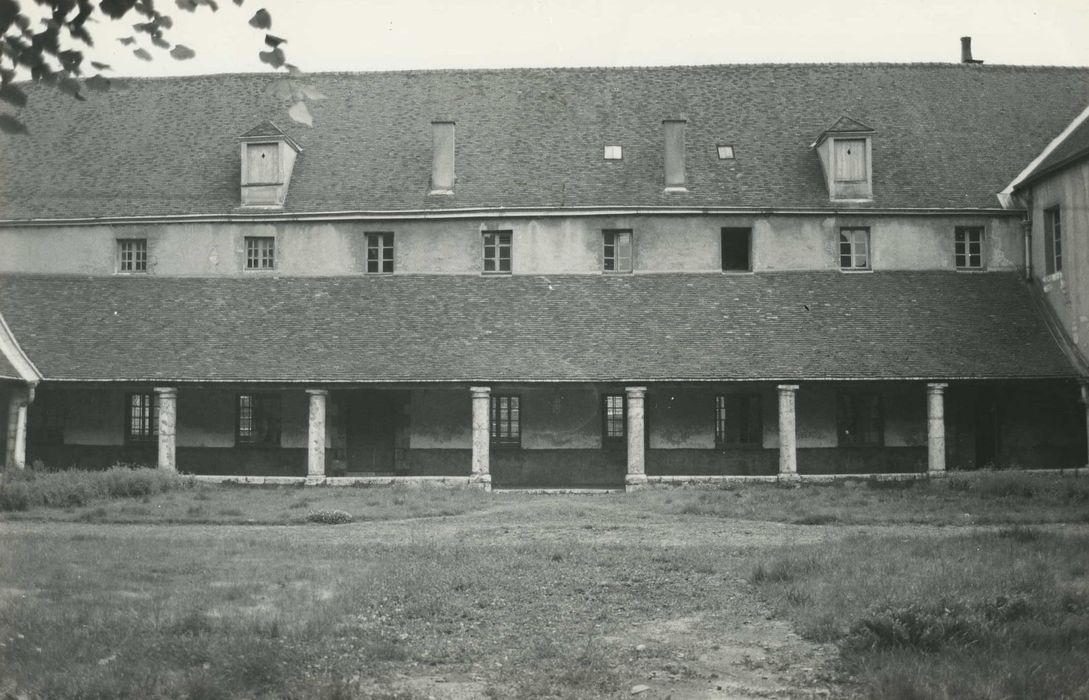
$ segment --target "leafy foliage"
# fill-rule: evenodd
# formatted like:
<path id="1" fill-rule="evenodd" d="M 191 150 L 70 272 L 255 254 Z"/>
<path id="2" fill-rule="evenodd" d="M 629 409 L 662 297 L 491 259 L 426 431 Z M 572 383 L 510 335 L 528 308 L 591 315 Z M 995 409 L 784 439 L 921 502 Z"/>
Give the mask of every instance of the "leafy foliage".
<path id="1" fill-rule="evenodd" d="M 123 46 L 132 47 L 133 56 L 146 61 L 154 61 L 153 51 L 166 52 L 172 59 L 182 61 L 194 58 L 195 52 L 184 44 L 172 43 L 168 36 L 174 25 L 173 19 L 156 8 L 154 0 L 100 0 L 96 6 L 93 0 L 34 0 L 41 17 L 37 21 L 14 0 L 0 0 L 0 100 L 18 109 L 27 105 L 27 94 L 14 82 L 28 75 L 32 81 L 51 85 L 78 100 L 85 100 L 84 89 L 101 92 L 111 88 L 111 80 L 101 73 L 111 69 L 108 64 L 86 59 L 83 49 L 95 47 L 91 29 L 95 22 L 124 20 L 135 16 L 140 20 L 132 24 L 133 34 L 119 39 Z M 286 71 L 287 77 L 276 82 L 273 93 L 293 102 L 287 114 L 298 123 L 313 126 L 312 118 L 305 103 L 305 99 L 321 99 L 320 95 L 300 84 L 298 67 L 288 62 L 284 47 L 286 39 L 265 32 L 258 57 L 273 69 Z M 27 124 L 14 115 L 0 113 L 0 131 L 10 134 L 28 134 Z M 213 12 L 219 10 L 215 0 L 174 0 L 180 10 L 192 13 L 205 8 Z M 256 11 L 247 24 L 263 33 L 272 27 L 271 14 L 263 8 Z M 98 73 L 84 77 L 87 64 Z M 240 7 L 245 0 L 232 0 Z"/>

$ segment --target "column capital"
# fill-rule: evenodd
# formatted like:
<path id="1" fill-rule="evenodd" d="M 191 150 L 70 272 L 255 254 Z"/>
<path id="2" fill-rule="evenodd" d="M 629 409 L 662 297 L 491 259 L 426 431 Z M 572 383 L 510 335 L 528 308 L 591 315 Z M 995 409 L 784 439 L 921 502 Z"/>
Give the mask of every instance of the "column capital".
<path id="1" fill-rule="evenodd" d="M 484 386 L 484 387 L 479 386 L 469 387 L 473 398 L 486 398 L 490 397 L 491 391 L 491 387 Z"/>
<path id="2" fill-rule="evenodd" d="M 630 398 L 644 398 L 646 393 L 646 387 L 640 386 L 633 386 L 631 387 L 625 387 L 625 391 L 626 395 Z"/>
<path id="3" fill-rule="evenodd" d="M 942 393 L 949 385 L 948 383 L 936 382 L 927 383 L 927 391 L 930 393 Z"/>
<path id="4" fill-rule="evenodd" d="M 157 394 L 161 396 L 176 397 L 177 393 L 177 387 L 154 387 L 153 391 Z"/>
<path id="5" fill-rule="evenodd" d="M 306 388 L 306 393 L 313 396 L 327 396 L 329 393 L 329 389 L 319 388 Z"/>
<path id="6" fill-rule="evenodd" d="M 781 384 L 776 387 L 780 393 L 793 393 L 799 390 L 799 385 L 795 384 Z"/>

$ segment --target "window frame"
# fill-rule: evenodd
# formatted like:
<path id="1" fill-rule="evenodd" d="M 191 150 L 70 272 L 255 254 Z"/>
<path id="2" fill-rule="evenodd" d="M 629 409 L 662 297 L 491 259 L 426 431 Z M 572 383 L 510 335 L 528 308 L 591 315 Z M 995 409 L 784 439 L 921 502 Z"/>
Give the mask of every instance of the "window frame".
<path id="1" fill-rule="evenodd" d="M 870 172 L 869 161 L 870 157 L 869 148 L 869 139 L 864 136 L 844 136 L 833 138 L 831 146 L 834 160 L 832 176 L 833 182 L 837 184 L 851 184 L 868 183 L 870 179 Z M 853 143 L 861 147 L 860 163 L 861 167 L 861 178 L 847 179 L 840 176 L 844 169 L 840 161 L 839 145 Z M 852 147 L 848 144 L 847 149 Z"/>
<path id="2" fill-rule="evenodd" d="M 283 149 L 279 140 L 270 141 L 248 141 L 244 143 L 243 171 L 243 186 L 269 186 L 282 185 L 284 180 Z M 272 146 L 274 150 L 274 162 L 275 170 L 274 179 L 266 181 L 256 179 L 249 166 L 251 150 L 255 152 L 258 147 L 267 147 Z"/>
<path id="3" fill-rule="evenodd" d="M 601 395 L 601 417 L 602 423 L 601 428 L 602 448 L 607 449 L 614 449 L 627 446 L 627 420 L 628 410 L 626 392 L 606 392 Z M 609 410 L 610 399 L 618 399 L 621 410 L 619 418 L 620 435 L 610 435 L 610 425 L 615 423 L 615 415 L 611 416 Z"/>
<path id="4" fill-rule="evenodd" d="M 871 231 L 869 226 L 847 226 L 840 227 L 837 240 L 838 244 L 839 270 L 847 272 L 863 272 L 872 270 L 873 254 Z M 858 266 L 854 264 L 859 256 L 857 235 L 861 234 L 865 247 L 865 266 Z M 844 257 L 849 258 L 850 265 L 844 266 Z M 849 252 L 844 253 L 844 245 L 848 246 Z"/>
<path id="5" fill-rule="evenodd" d="M 267 272 L 277 270 L 278 266 L 277 245 L 276 236 L 244 236 L 244 270 L 248 272 Z M 271 264 L 266 267 L 263 263 L 266 258 L 271 260 Z M 250 267 L 251 260 L 257 261 L 257 265 Z M 262 249 L 262 245 L 267 243 L 268 251 Z M 255 254 L 251 257 L 251 243 Z"/>
<path id="6" fill-rule="evenodd" d="M 482 274 L 490 276 L 512 275 L 513 230 L 488 230 L 482 232 Z M 503 255 L 504 247 L 506 251 L 506 260 L 507 269 L 502 269 L 504 260 Z M 489 259 L 488 252 L 489 248 L 494 248 L 494 257 Z M 489 270 L 488 265 L 491 261 L 495 269 Z M 489 237 L 495 237 L 494 242 L 489 243 Z"/>
<path id="7" fill-rule="evenodd" d="M 269 392 L 236 393 L 235 404 L 235 427 L 234 434 L 236 447 L 267 449 L 281 448 L 283 429 L 282 417 L 283 413 L 282 394 Z M 262 419 L 267 420 L 275 430 L 275 439 L 270 439 L 271 431 L 266 429 L 265 435 L 260 438 L 256 437 L 258 422 Z M 250 404 L 249 410 L 250 414 L 249 421 L 252 425 L 248 429 L 249 435 L 243 434 L 243 404 L 245 399 L 249 399 Z M 268 421 L 270 410 L 275 405 L 275 422 Z"/>
<path id="8" fill-rule="evenodd" d="M 393 232 L 366 232 L 366 261 L 365 270 L 366 274 L 392 274 L 395 270 L 395 237 Z M 372 260 L 372 251 L 377 251 L 377 256 Z M 371 269 L 373 262 L 376 269 Z"/>
<path id="9" fill-rule="evenodd" d="M 146 274 L 148 270 L 148 242 L 146 237 L 116 238 L 116 256 L 115 260 L 116 272 L 120 274 Z M 139 244 L 143 249 L 133 250 L 130 262 L 132 268 L 126 268 L 126 246 L 131 245 L 135 246 Z"/>
<path id="10" fill-rule="evenodd" d="M 492 447 L 500 449 L 520 449 L 522 438 L 522 409 L 519 394 L 491 394 L 489 404 L 489 427 L 490 443 Z M 501 419 L 503 403 L 506 403 L 506 431 L 500 429 L 504 424 Z"/>
<path id="11" fill-rule="evenodd" d="M 727 226 L 720 229 L 720 263 L 722 272 L 734 273 L 753 272 L 753 231 L 752 227 L 731 227 Z M 747 262 L 745 268 L 727 267 L 726 253 L 727 249 L 726 240 L 728 235 L 744 233 L 746 237 L 747 255 Z"/>
<path id="12" fill-rule="evenodd" d="M 620 161 L 624 159 L 623 152 L 623 145 L 604 145 L 603 159 L 607 161 Z"/>
<path id="13" fill-rule="evenodd" d="M 1062 232 L 1061 206 L 1056 205 L 1043 209 L 1044 229 L 1045 273 L 1049 275 L 1061 273 L 1063 269 Z"/>
<path id="14" fill-rule="evenodd" d="M 744 449 L 763 448 L 763 403 L 761 394 L 753 392 L 740 392 L 738 393 L 719 393 L 714 395 L 714 431 L 715 449 L 721 451 L 736 449 Z M 728 420 L 731 401 L 737 402 L 732 413 L 742 419 L 739 423 L 740 427 L 735 431 Z M 755 417 L 755 425 L 746 425 L 750 417 Z M 756 412 L 750 414 L 753 404 Z"/>
<path id="15" fill-rule="evenodd" d="M 985 269 L 984 256 L 985 226 L 956 226 L 954 230 L 954 267 L 960 271 L 980 271 Z M 973 257 L 978 257 L 978 264 L 972 266 L 971 261 Z M 971 238 L 973 234 L 978 236 L 978 240 L 973 242 Z M 973 245 L 977 246 L 977 251 L 973 254 L 972 249 Z"/>
<path id="16" fill-rule="evenodd" d="M 836 404 L 835 408 L 837 441 L 837 447 L 881 447 L 885 446 L 885 413 L 883 396 L 879 391 L 840 391 L 836 393 Z M 865 402 L 868 409 L 876 409 L 876 417 L 872 415 L 866 416 L 866 421 L 871 424 L 864 430 L 858 430 L 858 423 L 860 415 L 860 406 Z M 845 415 L 845 407 L 850 409 L 850 415 Z M 872 431 L 876 436 L 868 438 Z"/>
<path id="17" fill-rule="evenodd" d="M 634 237 L 632 229 L 602 229 L 602 272 L 606 274 L 632 274 L 634 270 Z M 618 254 L 619 242 L 623 236 L 627 236 L 628 244 L 627 269 L 619 269 L 619 263 L 625 259 Z M 611 247 L 613 251 L 611 257 L 609 251 Z M 611 261 L 613 269 L 608 269 Z"/>
<path id="18" fill-rule="evenodd" d="M 157 442 L 159 433 L 159 395 L 155 392 L 125 392 L 125 445 L 146 444 Z M 134 401 L 137 396 L 141 398 L 144 405 L 137 407 Z M 141 415 L 137 416 L 133 411 L 137 408 Z"/>

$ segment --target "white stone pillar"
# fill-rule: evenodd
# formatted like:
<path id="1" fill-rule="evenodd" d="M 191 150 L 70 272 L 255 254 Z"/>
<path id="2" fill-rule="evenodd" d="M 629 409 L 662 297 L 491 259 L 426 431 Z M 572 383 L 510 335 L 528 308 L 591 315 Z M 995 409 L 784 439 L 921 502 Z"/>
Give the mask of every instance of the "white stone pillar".
<path id="1" fill-rule="evenodd" d="M 176 427 L 177 405 L 177 389 L 173 387 L 156 387 L 154 390 L 158 397 L 159 406 L 158 411 L 158 468 L 169 471 L 176 471 Z"/>
<path id="2" fill-rule="evenodd" d="M 490 490 L 491 486 L 490 465 L 490 444 L 491 440 L 490 431 L 491 391 L 490 387 L 471 387 L 472 407 L 472 447 L 471 482 L 481 485 L 486 490 Z"/>
<path id="3" fill-rule="evenodd" d="M 307 476 L 309 480 L 320 480 L 325 478 L 326 429 L 327 401 L 328 391 L 324 389 L 307 389 L 306 392 L 309 396 L 308 441 Z"/>
<path id="4" fill-rule="evenodd" d="M 33 399 L 33 389 L 20 387 L 13 390 L 9 401 L 7 431 L 7 446 L 5 458 L 5 464 L 7 469 L 24 469 L 26 465 L 27 419 L 28 407 Z"/>
<path id="5" fill-rule="evenodd" d="M 944 473 L 946 469 L 945 460 L 946 448 L 944 410 L 944 391 L 949 385 L 945 383 L 927 383 L 928 446 L 928 473 L 933 474 Z"/>
<path id="6" fill-rule="evenodd" d="M 645 466 L 645 387 L 625 387 L 625 393 L 627 421 L 626 425 L 627 441 L 627 469 L 625 482 L 627 489 L 636 488 L 646 483 Z"/>
<path id="7" fill-rule="evenodd" d="M 796 414 L 796 393 L 799 385 L 778 385 L 779 423 L 779 476 L 789 478 L 797 476 Z"/>

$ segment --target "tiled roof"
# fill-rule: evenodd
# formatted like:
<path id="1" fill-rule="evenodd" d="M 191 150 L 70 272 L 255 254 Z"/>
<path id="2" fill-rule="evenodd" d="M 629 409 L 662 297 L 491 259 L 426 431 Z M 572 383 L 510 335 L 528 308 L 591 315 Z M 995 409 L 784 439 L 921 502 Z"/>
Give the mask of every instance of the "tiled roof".
<path id="1" fill-rule="evenodd" d="M 1029 183 L 1051 172 L 1089 156 L 1089 118 L 1084 118 L 1051 152 L 1032 168 L 1030 172 L 1025 174 L 1018 186 L 1023 187 Z"/>
<path id="2" fill-rule="evenodd" d="M 310 102 L 314 128 L 290 123 L 269 75 L 232 75 L 133 80 L 80 102 L 46 86 L 29 86 L 30 104 L 20 112 L 31 136 L 0 135 L 0 218 L 71 217 L 232 213 L 239 204 L 239 135 L 272 118 L 304 151 L 296 164 L 284 211 L 299 212 L 495 207 L 624 206 L 717 206 L 747 208 L 832 208 L 816 154 L 809 147 L 828 125 L 845 114 L 873 128 L 873 208 L 997 208 L 996 196 L 1089 101 L 1089 69 L 949 64 L 773 64 L 693 67 L 472 70 L 310 75 L 307 80 L 327 98 Z M 431 160 L 430 122 L 437 118 L 457 121 L 457 180 L 454 196 L 428 197 Z M 686 117 L 688 193 L 663 193 L 663 119 Z M 624 145 L 623 161 L 603 160 L 603 145 Z M 718 160 L 717 143 L 733 144 L 736 159 Z"/>
<path id="3" fill-rule="evenodd" d="M 17 369 L 10 362 L 3 353 L 0 353 L 0 379 L 21 379 Z"/>
<path id="4" fill-rule="evenodd" d="M 399 275 L 322 278 L 94 278 L 18 275 L 0 276 L 0 308 L 14 334 L 46 380 L 251 381 L 635 381 L 761 379 L 833 379 L 1073 377 L 1075 373 L 1036 312 L 1028 287 L 1013 273 L 961 274 L 949 272 L 785 272 L 749 275 L 701 274 L 515 276 L 511 277 Z"/>

